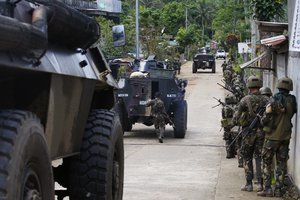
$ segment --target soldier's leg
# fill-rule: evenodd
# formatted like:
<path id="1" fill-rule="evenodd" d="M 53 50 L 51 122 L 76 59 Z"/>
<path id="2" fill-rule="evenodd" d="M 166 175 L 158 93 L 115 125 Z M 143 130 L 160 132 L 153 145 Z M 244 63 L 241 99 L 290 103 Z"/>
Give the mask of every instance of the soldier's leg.
<path id="1" fill-rule="evenodd" d="M 242 191 L 246 191 L 250 192 L 253 191 L 253 182 L 252 184 L 253 176 L 253 143 L 252 145 L 253 139 L 253 135 L 249 134 L 243 138 L 242 145 L 242 151 L 244 163 L 245 176 L 246 180 L 246 184 L 241 189 Z"/>
<path id="2" fill-rule="evenodd" d="M 263 131 L 259 130 L 256 134 L 256 137 L 254 149 L 254 156 L 256 168 L 257 187 L 257 191 L 261 191 L 263 190 L 263 186 L 262 169 L 262 151 L 264 140 L 264 135 Z"/>
<path id="3" fill-rule="evenodd" d="M 283 181 L 287 172 L 287 164 L 289 148 L 289 140 L 286 140 L 281 142 L 276 153 L 276 160 L 277 164 L 276 169 L 276 177 L 275 196 L 277 197 L 281 197 L 282 195 L 282 193 Z"/>
<path id="4" fill-rule="evenodd" d="M 161 143 L 163 143 L 164 134 L 165 130 L 165 121 L 163 116 L 159 118 L 159 136 L 158 136 L 160 144 Z"/>
<path id="5" fill-rule="evenodd" d="M 273 192 L 271 187 L 272 177 L 273 172 L 274 174 L 272 167 L 272 163 L 274 155 L 275 150 L 278 142 L 270 140 L 265 140 L 262 155 L 263 161 L 263 165 L 264 183 L 264 190 L 257 193 L 258 196 L 266 196 L 271 197 L 273 196 Z"/>
<path id="6" fill-rule="evenodd" d="M 242 148 L 242 141 L 241 136 L 238 136 L 237 140 L 236 141 L 237 156 L 238 158 L 238 166 L 239 168 L 243 168 L 243 158 L 241 150 Z"/>
<path id="7" fill-rule="evenodd" d="M 230 130 L 228 130 L 225 128 L 224 127 L 224 132 L 223 139 L 225 140 L 226 154 L 226 158 L 229 159 L 234 157 L 233 153 L 232 152 L 232 146 L 234 145 L 231 145 L 232 139 L 231 141 Z"/>
<path id="8" fill-rule="evenodd" d="M 229 139 L 230 143 L 229 150 L 232 157 L 233 159 L 235 157 L 236 153 L 235 144 L 235 140 L 234 142 L 235 136 L 234 134 L 231 130 L 229 133 Z"/>

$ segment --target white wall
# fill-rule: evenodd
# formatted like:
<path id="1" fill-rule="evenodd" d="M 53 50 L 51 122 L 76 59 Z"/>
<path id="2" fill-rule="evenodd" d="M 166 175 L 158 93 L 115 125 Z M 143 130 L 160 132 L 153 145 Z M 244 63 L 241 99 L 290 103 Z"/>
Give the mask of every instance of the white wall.
<path id="1" fill-rule="evenodd" d="M 292 137 L 290 145 L 290 158 L 288 164 L 289 169 L 288 167 L 289 172 L 292 176 L 296 185 L 297 185 L 298 189 L 300 188 L 300 159 L 299 155 L 300 149 L 300 100 L 300 64 L 299 66 L 300 60 L 300 53 L 292 53 L 289 58 L 288 67 L 287 71 L 288 75 L 293 81 L 294 85 L 294 89 L 292 93 L 296 96 L 298 105 L 298 112 L 294 118 L 293 124 L 294 124 Z"/>

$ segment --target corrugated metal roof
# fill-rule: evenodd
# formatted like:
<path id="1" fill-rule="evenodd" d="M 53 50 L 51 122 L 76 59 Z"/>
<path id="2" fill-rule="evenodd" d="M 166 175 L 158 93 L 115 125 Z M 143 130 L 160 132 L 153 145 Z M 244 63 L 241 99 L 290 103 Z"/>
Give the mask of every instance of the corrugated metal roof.
<path id="1" fill-rule="evenodd" d="M 261 44 L 268 46 L 274 46 L 280 44 L 288 39 L 285 37 L 287 36 L 281 35 L 277 36 L 264 39 L 261 40 Z"/>
<path id="2" fill-rule="evenodd" d="M 264 57 L 267 53 L 268 52 L 265 52 L 263 53 L 259 56 L 247 62 L 242 64 L 241 66 L 240 64 L 240 68 L 242 69 L 249 66 L 250 65 L 256 62 Z"/>

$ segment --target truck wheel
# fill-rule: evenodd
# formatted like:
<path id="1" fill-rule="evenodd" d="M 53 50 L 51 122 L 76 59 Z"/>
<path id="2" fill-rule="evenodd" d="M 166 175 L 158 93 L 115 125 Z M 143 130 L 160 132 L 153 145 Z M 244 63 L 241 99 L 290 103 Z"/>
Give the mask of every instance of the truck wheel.
<path id="1" fill-rule="evenodd" d="M 1 168 L 0 173 L 0 199 L 31 199 L 54 200 L 54 186 L 51 162 L 47 145 L 44 135 L 43 128 L 38 118 L 33 113 L 16 110 L 2 110 L 0 113 L 0 164 Z"/>
<path id="2" fill-rule="evenodd" d="M 216 72 L 216 68 L 215 61 L 212 65 L 212 73 L 215 73 Z"/>
<path id="3" fill-rule="evenodd" d="M 114 200 L 121 200 L 123 195 L 124 159 L 123 134 L 119 119 L 116 113 L 105 110 L 95 110 L 90 113 L 87 123 L 81 147 L 80 154 L 70 158 L 69 163 L 70 170 L 69 181 L 69 185 L 68 189 L 71 200 L 93 199 Z"/>
<path id="4" fill-rule="evenodd" d="M 192 68 L 192 73 L 196 73 L 197 71 L 197 65 L 196 67 L 195 63 L 193 63 Z"/>
<path id="5" fill-rule="evenodd" d="M 174 116 L 174 137 L 177 138 L 184 138 L 186 133 L 187 125 L 187 102 L 184 100 L 179 102 L 175 105 Z"/>

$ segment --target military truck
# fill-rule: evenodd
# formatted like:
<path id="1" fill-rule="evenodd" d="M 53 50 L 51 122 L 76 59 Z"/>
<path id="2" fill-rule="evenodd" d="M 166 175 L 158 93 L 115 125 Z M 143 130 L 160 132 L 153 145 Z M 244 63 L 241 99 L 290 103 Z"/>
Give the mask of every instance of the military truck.
<path id="1" fill-rule="evenodd" d="M 200 51 L 200 52 L 196 54 L 193 58 L 192 73 L 197 73 L 198 68 L 199 69 L 203 69 L 203 70 L 207 69 L 211 69 L 213 74 L 214 72 L 215 74 L 216 67 L 215 58 L 213 54 L 208 53 L 205 51 Z"/>
<path id="2" fill-rule="evenodd" d="M 0 199 L 15 200 L 23 199 L 27 200 L 32 199 L 53 200 L 56 193 L 58 200 L 68 195 L 71 200 L 93 199 L 122 200 L 123 186 L 124 155 L 123 144 L 123 132 L 118 115 L 111 110 L 114 105 L 114 89 L 117 85 L 110 73 L 109 68 L 100 49 L 95 44 L 99 37 L 99 23 L 91 17 L 59 1 L 54 0 L 48 1 L 41 0 L 31 1 L 0 1 L 0 89 L 1 93 L 0 104 Z M 54 191 L 54 181 L 63 186 L 67 190 Z M 61 159 L 58 166 L 51 166 L 56 159 Z"/>
<path id="3" fill-rule="evenodd" d="M 146 60 L 140 62 L 140 66 L 137 72 L 134 72 L 127 76 L 120 78 L 119 83 L 120 89 L 116 91 L 116 95 L 117 101 L 116 108 L 118 111 L 124 131 L 131 131 L 133 123 L 141 123 L 147 126 L 153 125 L 153 119 L 150 114 L 150 107 L 145 106 L 147 101 L 154 98 L 155 93 L 159 91 L 162 95 L 161 97 L 166 109 L 168 115 L 165 123 L 173 125 L 174 133 L 174 138 L 184 138 L 186 133 L 187 125 L 187 103 L 185 99 L 185 88 L 187 85 L 187 81 L 175 77 L 175 71 L 170 69 L 166 69 L 162 63 L 157 61 L 155 56 L 151 56 Z"/>

